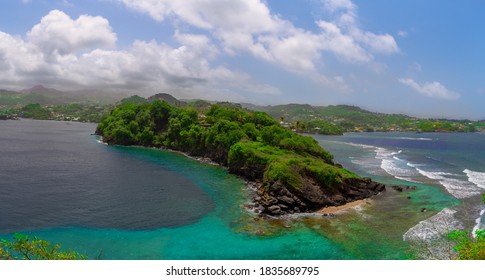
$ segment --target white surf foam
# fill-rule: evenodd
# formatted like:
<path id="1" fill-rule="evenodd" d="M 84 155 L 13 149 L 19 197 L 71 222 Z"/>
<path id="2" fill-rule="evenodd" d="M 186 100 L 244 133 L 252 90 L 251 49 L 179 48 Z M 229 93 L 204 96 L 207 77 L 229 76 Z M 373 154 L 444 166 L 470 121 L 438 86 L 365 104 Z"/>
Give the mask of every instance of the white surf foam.
<path id="1" fill-rule="evenodd" d="M 422 138 L 405 137 L 396 137 L 395 139 L 407 140 L 411 140 L 426 141 L 431 141 L 434 139 L 430 138 L 426 138 L 420 137 Z"/>
<path id="2" fill-rule="evenodd" d="M 484 209 L 480 212 L 480 216 L 475 220 L 476 224 L 474 227 L 472 232 L 474 237 L 476 237 L 476 231 L 481 229 L 482 228 L 481 224 L 481 220 L 483 216 L 485 213 L 485 209 Z"/>
<path id="3" fill-rule="evenodd" d="M 452 230 L 457 229 L 463 228 L 462 224 L 453 216 L 458 211 L 446 208 L 441 211 L 435 215 L 427 219 L 420 222 L 416 225 L 408 230 L 403 236 L 403 241 L 428 241 L 436 239 Z"/>
<path id="4" fill-rule="evenodd" d="M 376 153 L 376 159 L 380 159 L 381 163 L 380 167 L 388 174 L 392 176 L 397 179 L 412 182 L 419 183 L 415 178 L 417 174 L 414 168 L 408 168 L 407 161 L 404 160 L 396 156 L 402 153 L 402 150 L 394 151 L 379 147 L 376 147 L 375 151 Z"/>
<path id="5" fill-rule="evenodd" d="M 483 189 L 485 189 L 485 172 L 477 172 L 466 169 L 463 171 L 468 177 L 468 181 Z"/>
<path id="6" fill-rule="evenodd" d="M 459 199 L 462 199 L 474 196 L 480 194 L 480 190 L 475 185 L 470 183 L 470 182 L 458 179 L 459 176 L 460 175 L 446 172 L 438 172 L 426 171 L 417 167 L 415 167 L 418 172 L 422 175 L 430 179 L 438 181 L 442 185 L 443 185 L 450 194 Z"/>
<path id="7" fill-rule="evenodd" d="M 367 149 L 375 149 L 375 147 L 370 145 L 361 144 L 351 143 L 346 142 L 346 144 L 351 145 L 349 146 L 359 147 Z"/>
<path id="8" fill-rule="evenodd" d="M 404 233 L 403 240 L 407 242 L 412 242 L 419 243 L 416 245 L 423 248 L 422 252 L 419 252 L 422 258 L 429 259 L 449 259 L 450 257 L 449 243 L 446 237 L 450 231 L 458 229 L 463 229 L 462 223 L 454 217 L 456 210 L 446 208 L 435 215 L 419 223 Z"/>

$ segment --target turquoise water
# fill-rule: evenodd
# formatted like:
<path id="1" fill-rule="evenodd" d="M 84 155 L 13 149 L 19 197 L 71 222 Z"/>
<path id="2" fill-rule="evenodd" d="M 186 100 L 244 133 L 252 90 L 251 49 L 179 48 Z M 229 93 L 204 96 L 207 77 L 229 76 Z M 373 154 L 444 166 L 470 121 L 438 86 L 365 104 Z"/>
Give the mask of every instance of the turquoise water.
<path id="1" fill-rule="evenodd" d="M 244 182 L 220 167 L 202 163 L 172 152 L 136 147 L 117 147 L 100 144 L 92 133 L 94 126 L 85 124 L 63 124 L 48 122 L 24 121 L 11 125 L 0 122 L 0 140 L 10 144 L 0 146 L 11 148 L 1 152 L 14 155 L 3 166 L 24 165 L 22 153 L 32 162 L 38 157 L 40 162 L 31 165 L 29 170 L 17 171 L 25 177 L 37 177 L 30 181 L 11 175 L 15 168 L 7 172 L 0 171 L 0 203 L 3 215 L 0 219 L 0 231 L 6 239 L 14 232 L 25 232 L 86 254 L 91 259 L 403 259 L 415 257 L 411 243 L 403 241 L 403 236 L 409 229 L 449 207 L 461 207 L 463 201 L 453 196 L 438 184 L 427 184 L 399 180 L 387 173 L 376 172 L 381 166 L 375 162 L 375 153 L 371 149 L 343 143 L 347 138 L 321 138 L 322 145 L 335 154 L 337 162 L 362 175 L 367 175 L 386 183 L 417 186 L 415 191 L 400 192 L 388 190 L 366 204 L 336 216 L 306 215 L 292 216 L 281 219 L 262 219 L 243 208 L 251 196 Z M 21 201 L 33 198 L 27 193 L 36 192 L 34 208 L 26 204 L 19 208 Z M 19 183 L 36 185 L 27 191 L 13 191 Z M 44 153 L 34 156 L 40 150 L 46 152 L 53 161 L 47 161 Z M 39 172 L 50 174 L 38 182 Z M 12 142 L 23 143 L 16 151 Z M 36 141 L 42 133 L 44 139 L 39 145 Z M 50 169 L 35 170 L 39 166 L 49 166 Z M 64 144 L 71 152 L 61 152 Z M 38 138 L 32 136 L 40 126 Z M 17 130 L 30 132 L 17 134 L 11 132 Z M 26 149 L 30 144 L 37 148 Z M 369 169 L 376 164 L 376 170 Z M 357 164 L 366 160 L 367 164 Z"/>
<path id="2" fill-rule="evenodd" d="M 341 137 L 321 136 L 314 136 L 320 143 L 336 156 L 336 161 L 363 176 L 368 176 L 385 183 L 407 185 L 417 187 L 414 191 L 402 193 L 401 196 L 409 200 L 408 204 L 400 206 L 400 210 L 417 217 L 422 214 L 421 223 L 412 226 L 404 233 L 403 238 L 409 243 L 423 243 L 432 248 L 433 255 L 419 254 L 423 258 L 449 258 L 446 236 L 450 230 L 456 229 L 473 231 L 485 227 L 484 208 L 481 195 L 485 192 L 485 135 L 480 133 L 350 133 Z M 413 213 L 413 208 L 422 209 L 422 213 Z"/>

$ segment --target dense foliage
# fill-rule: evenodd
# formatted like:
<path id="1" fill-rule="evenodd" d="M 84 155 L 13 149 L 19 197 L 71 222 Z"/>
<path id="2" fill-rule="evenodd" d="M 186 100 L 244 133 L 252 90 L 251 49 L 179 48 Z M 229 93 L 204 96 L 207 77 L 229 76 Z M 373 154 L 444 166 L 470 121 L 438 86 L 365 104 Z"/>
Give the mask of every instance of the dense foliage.
<path id="1" fill-rule="evenodd" d="M 485 230 L 477 230 L 475 233 L 475 237 L 472 236 L 469 231 L 462 231 L 456 230 L 449 233 L 449 237 L 452 241 L 456 243 L 454 249 L 458 254 L 458 259 L 463 260 L 485 260 Z"/>
<path id="2" fill-rule="evenodd" d="M 468 231 L 455 230 L 449 233 L 448 237 L 456 244 L 453 248 L 458 254 L 458 259 L 463 260 L 485 260 L 485 229 L 475 231 L 474 236 Z M 482 194 L 482 200 L 485 205 L 485 194 Z"/>
<path id="3" fill-rule="evenodd" d="M 0 260 L 77 260 L 86 259 L 86 257 L 72 250 L 62 251 L 60 245 L 52 245 L 47 241 L 36 238 L 38 237 L 33 237 L 21 234 L 15 234 L 12 240 L 0 240 Z"/>
<path id="4" fill-rule="evenodd" d="M 4 110 L 0 110 L 0 119 L 10 119 L 19 117 L 43 120 L 75 121 L 86 122 L 93 122 L 95 123 L 100 122 L 103 116 L 108 113 L 113 106 L 109 105 L 104 105 L 82 104 L 76 103 L 60 105 L 56 105 L 42 106 L 36 102 L 25 106 L 19 109 L 10 108 Z"/>
<path id="5" fill-rule="evenodd" d="M 325 134 L 341 134 L 341 132 L 351 132 L 355 131 L 362 132 L 385 131 L 410 131 L 433 132 L 464 132 L 485 131 L 485 121 L 456 120 L 438 119 L 422 119 L 400 114 L 388 114 L 371 112 L 355 106 L 342 105 L 332 106 L 313 106 L 305 104 L 287 104 L 289 105 L 265 106 L 247 105 L 249 109 L 266 112 L 274 118 L 282 121 L 286 125 L 299 131 L 303 132 Z"/>
<path id="6" fill-rule="evenodd" d="M 230 172 L 236 173 L 253 180 L 258 179 L 268 184 L 278 181 L 283 183 L 292 189 L 300 189 L 304 177 L 310 178 L 322 186 L 330 188 L 337 187 L 346 178 L 355 177 L 355 175 L 338 167 L 334 166 L 332 155 L 322 148 L 317 141 L 310 137 L 297 134 L 288 129 L 281 126 L 272 118 L 268 114 L 260 112 L 249 112 L 227 103 L 213 105 L 205 112 L 201 113 L 192 108 L 180 108 L 172 107 L 168 103 L 157 100 L 151 103 L 128 103 L 119 105 L 98 125 L 97 133 L 103 136 L 104 141 L 110 144 L 151 146 L 168 148 L 185 152 L 191 155 L 208 157 L 218 163 L 229 167 Z"/>

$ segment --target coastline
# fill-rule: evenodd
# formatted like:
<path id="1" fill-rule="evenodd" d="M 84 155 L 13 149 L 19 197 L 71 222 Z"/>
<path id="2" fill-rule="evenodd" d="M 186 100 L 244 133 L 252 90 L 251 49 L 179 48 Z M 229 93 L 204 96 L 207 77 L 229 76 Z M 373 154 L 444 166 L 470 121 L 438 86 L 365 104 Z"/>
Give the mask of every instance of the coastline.
<path id="1" fill-rule="evenodd" d="M 251 180 L 239 174 L 229 172 L 244 181 L 246 187 L 249 192 L 246 202 L 241 206 L 247 210 L 261 216 L 267 216 L 274 217 L 305 213 L 310 214 L 315 214 L 332 215 L 338 212 L 360 206 L 367 202 L 369 198 L 378 194 L 386 189 L 386 185 L 378 182 L 373 181 L 369 178 L 355 178 L 344 182 L 345 187 L 348 188 L 349 196 L 341 194 L 330 196 L 318 188 L 312 180 L 304 183 L 305 190 L 311 192 L 310 197 L 302 196 L 302 191 L 295 193 L 290 191 L 278 181 L 268 186 L 264 186 L 260 180 Z M 175 153 L 197 161 L 201 163 L 219 167 L 229 171 L 228 167 L 224 166 L 213 161 L 211 158 L 194 156 L 182 151 L 162 147 L 131 145 L 137 147 L 156 149 Z M 107 145 L 102 136 L 95 133 L 95 135 L 101 138 L 97 142 Z"/>
<path id="2" fill-rule="evenodd" d="M 366 199 L 352 201 L 347 203 L 343 205 L 335 206 L 331 206 L 322 208 L 315 213 L 317 213 L 325 215 L 334 215 L 339 214 L 345 211 L 357 208 L 362 206 L 369 205 L 371 204 L 371 200 L 370 198 L 366 198 Z"/>

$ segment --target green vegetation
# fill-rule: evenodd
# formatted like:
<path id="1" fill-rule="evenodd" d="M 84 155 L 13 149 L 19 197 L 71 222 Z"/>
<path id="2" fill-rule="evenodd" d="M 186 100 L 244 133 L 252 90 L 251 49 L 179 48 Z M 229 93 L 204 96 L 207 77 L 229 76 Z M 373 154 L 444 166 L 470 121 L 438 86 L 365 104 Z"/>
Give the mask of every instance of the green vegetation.
<path id="1" fill-rule="evenodd" d="M 131 103 L 137 104 L 149 102 L 144 98 L 137 95 L 135 95 L 123 99 L 118 103 L 122 104 Z"/>
<path id="2" fill-rule="evenodd" d="M 429 132 L 466 132 L 485 131 L 485 121 L 433 119 L 421 119 L 399 114 L 387 114 L 370 112 L 355 106 L 342 105 L 332 106 L 313 106 L 305 104 L 293 104 L 273 106 L 260 106 L 249 104 L 244 104 L 249 111 L 265 112 L 284 127 L 296 132 L 331 135 L 340 135 L 345 132 L 404 131 Z M 110 110 L 118 99 L 113 95 L 96 92 L 72 92 L 68 93 L 39 86 L 19 92 L 0 90 L 0 119 L 12 119 L 16 116 L 39 119 L 91 122 L 100 122 L 103 115 Z M 179 100 L 166 93 L 160 93 L 147 98 L 134 95 L 120 100 L 115 104 L 130 104 L 152 103 L 156 101 L 164 101 L 175 108 L 192 108 L 200 114 L 206 113 L 211 107 L 212 103 L 200 99 L 184 101 Z M 216 103 L 222 108 L 243 109 L 240 104 L 226 102 Z M 5 110 L 15 110 L 6 114 Z"/>
<path id="3" fill-rule="evenodd" d="M 17 111 L 13 109 L 0 109 L 0 120 L 15 119 L 17 118 Z"/>
<path id="4" fill-rule="evenodd" d="M 485 230 L 477 230 L 475 233 L 476 237 L 473 237 L 469 231 L 460 231 L 456 230 L 449 233 L 448 238 L 457 244 L 452 248 L 458 253 L 457 259 L 462 260 L 485 260 Z"/>
<path id="5" fill-rule="evenodd" d="M 124 103 L 114 108 L 109 116 L 99 123 L 96 133 L 103 136 L 103 140 L 109 144 L 154 146 L 168 148 L 185 152 L 191 155 L 207 157 L 218 163 L 229 167 L 229 171 L 253 180 L 262 180 L 266 186 L 278 181 L 293 190 L 299 190 L 305 180 L 310 180 L 329 190 L 340 187 L 344 179 L 357 177 L 357 176 L 333 164 L 333 156 L 321 147 L 313 138 L 297 134 L 286 128 L 282 127 L 266 113 L 246 111 L 230 103 L 222 103 L 214 105 L 202 113 L 192 108 L 176 108 L 163 101 L 157 100 L 151 103 Z"/>
<path id="6" fill-rule="evenodd" d="M 26 118 L 41 119 L 52 119 L 53 117 L 50 110 L 41 106 L 40 104 L 36 103 L 32 104 L 29 104 L 25 106 L 20 110 L 21 114 L 21 116 Z"/>
<path id="7" fill-rule="evenodd" d="M 13 115 L 21 117 L 43 120 L 75 121 L 86 122 L 99 122 L 105 114 L 107 114 L 112 107 L 107 105 L 103 106 L 99 105 L 75 104 L 42 106 L 37 103 L 33 104 L 29 104 L 19 109 L 8 109 L 12 116 Z"/>
<path id="8" fill-rule="evenodd" d="M 475 237 L 468 231 L 462 231 L 456 230 L 451 232 L 450 232 L 448 236 L 451 241 L 455 242 L 455 246 L 453 248 L 458 254 L 457 259 L 462 260 L 485 260 L 485 230 L 479 230 L 475 231 Z M 482 194 L 482 199 L 485 205 L 485 194 Z"/>
<path id="9" fill-rule="evenodd" d="M 62 251 L 60 245 L 52 245 L 48 242 L 37 238 L 21 234 L 15 234 L 12 240 L 0 240 L 0 260 L 79 260 L 86 259 L 86 257 L 72 250 Z"/>
<path id="10" fill-rule="evenodd" d="M 118 101 L 121 97 L 116 94 L 91 91 L 65 92 L 48 88 L 39 85 L 29 89 L 23 90 L 18 92 L 16 91 L 0 90 L 0 119 L 15 119 L 19 117 L 47 120 L 72 121 L 89 122 L 99 122 L 104 114 L 108 112 L 115 105 L 110 105 Z M 136 102 L 134 98 L 129 102 Z M 140 99 L 147 100 L 143 98 L 137 97 Z"/>
<path id="11" fill-rule="evenodd" d="M 466 132 L 485 131 L 485 121 L 456 120 L 436 119 L 421 119 L 399 114 L 390 114 L 376 113 L 365 110 L 355 106 L 342 105 L 332 106 L 315 106 L 296 104 L 287 104 L 289 105 L 267 106 L 246 105 L 248 109 L 266 112 L 276 120 L 281 120 L 283 125 L 300 132 L 336 135 L 346 132 L 403 131 L 432 132 Z"/>

